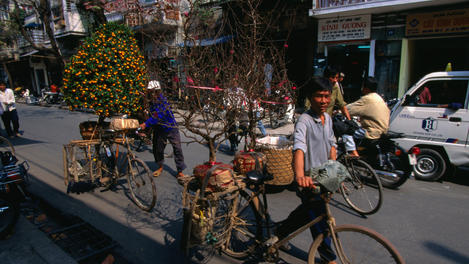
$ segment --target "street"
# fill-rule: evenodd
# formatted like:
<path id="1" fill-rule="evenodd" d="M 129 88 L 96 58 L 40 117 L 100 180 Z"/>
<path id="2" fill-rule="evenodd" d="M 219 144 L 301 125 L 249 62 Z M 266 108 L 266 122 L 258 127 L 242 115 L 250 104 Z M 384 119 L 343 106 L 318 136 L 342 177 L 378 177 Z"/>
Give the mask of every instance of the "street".
<path id="1" fill-rule="evenodd" d="M 30 189 L 34 194 L 43 198 L 60 210 L 80 216 L 84 220 L 111 237 L 119 244 L 123 255 L 132 263 L 183 263 L 184 259 L 179 248 L 180 234 L 182 226 L 181 189 L 174 176 L 176 172 L 173 157 L 167 158 L 162 175 L 155 179 L 157 194 L 157 204 L 151 213 L 145 212 L 134 205 L 126 191 L 119 186 L 116 191 L 99 192 L 98 190 L 82 194 L 67 194 L 63 179 L 62 146 L 73 139 L 80 139 L 78 124 L 83 121 L 96 119 L 95 115 L 79 112 L 72 112 L 54 107 L 43 107 L 18 104 L 18 112 L 20 120 L 20 130 L 24 132 L 23 137 L 12 139 L 19 160 L 27 160 L 31 167 L 30 171 L 32 178 Z M 343 198 L 337 194 L 331 204 L 337 224 L 359 224 L 378 231 L 394 244 L 408 263 L 469 263 L 469 247 L 467 218 L 469 220 L 469 209 L 466 204 L 469 200 L 469 181 L 448 182 L 426 182 L 410 179 L 398 190 L 384 190 L 384 198 L 382 207 L 377 213 L 366 218 L 362 218 L 344 205 Z M 292 192 L 285 191 L 268 195 L 270 212 L 275 221 L 283 220 L 294 207 L 299 204 L 299 199 Z M 280 257 L 287 263 L 303 263 L 312 240 L 309 232 L 305 232 L 292 241 L 292 249 L 289 254 L 282 252 Z M 190 174 L 194 166 L 207 160 L 209 152 L 206 147 L 194 143 L 189 145 L 183 144 L 185 159 L 187 165 L 186 174 Z M 152 154 L 148 151 L 136 153 L 153 171 L 155 167 Z M 239 263 L 241 262 L 223 255 L 217 255 L 208 263 Z M 217 155 L 217 161 L 229 162 L 233 157 L 220 151 Z M 467 172 L 458 172 L 458 178 L 467 177 Z M 172 147 L 168 145 L 165 152 L 172 153 Z"/>

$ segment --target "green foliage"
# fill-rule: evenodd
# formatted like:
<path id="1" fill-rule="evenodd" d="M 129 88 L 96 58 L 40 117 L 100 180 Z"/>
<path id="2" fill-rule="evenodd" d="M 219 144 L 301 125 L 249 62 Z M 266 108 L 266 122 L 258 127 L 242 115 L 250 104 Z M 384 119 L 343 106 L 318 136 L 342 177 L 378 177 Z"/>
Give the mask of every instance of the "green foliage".
<path id="1" fill-rule="evenodd" d="M 103 24 L 91 37 L 86 39 L 76 54 L 66 66 L 64 73 L 64 97 L 70 109 L 85 108 L 93 109 L 97 115 L 104 116 L 120 113 L 130 114 L 142 110 L 140 99 L 145 90 L 147 81 L 147 75 L 145 63 L 130 29 L 124 25 L 113 23 Z"/>

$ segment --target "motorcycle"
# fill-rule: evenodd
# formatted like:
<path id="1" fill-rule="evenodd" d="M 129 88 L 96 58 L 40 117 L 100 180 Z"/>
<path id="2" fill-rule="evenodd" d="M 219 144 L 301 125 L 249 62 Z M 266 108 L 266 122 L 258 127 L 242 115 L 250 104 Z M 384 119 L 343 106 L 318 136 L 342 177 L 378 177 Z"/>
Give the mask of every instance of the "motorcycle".
<path id="1" fill-rule="evenodd" d="M 349 128 L 346 134 L 353 135 L 357 150 L 361 158 L 371 165 L 380 179 L 383 186 L 389 188 L 397 188 L 405 183 L 410 176 L 413 168 L 412 166 L 416 164 L 416 155 L 420 154 L 420 149 L 418 147 L 414 147 L 407 152 L 403 148 L 396 144 L 392 139 L 402 137 L 402 134 L 390 132 L 382 135 L 379 139 L 371 140 L 365 138 L 363 130 L 359 126 L 356 121 L 348 121 L 349 125 L 340 125 L 343 127 L 353 126 L 353 128 Z M 335 115 L 333 121 L 336 128 L 339 122 L 345 122 L 345 117 Z M 335 128 L 336 137 L 345 134 L 344 131 L 338 133 Z M 352 126 L 351 122 L 356 122 Z"/>
<path id="2" fill-rule="evenodd" d="M 18 219 L 20 210 L 19 205 L 21 202 L 27 199 L 26 186 L 28 183 L 28 176 L 27 172 L 29 169 L 29 164 L 25 161 L 17 165 L 17 158 L 8 151 L 5 152 L 1 152 L 0 179 L 0 239 L 4 239 L 11 231 L 15 225 Z"/>
<path id="3" fill-rule="evenodd" d="M 383 186 L 390 188 L 397 188 L 406 182 L 412 172 L 412 166 L 416 164 L 416 155 L 420 154 L 420 149 L 417 147 L 412 148 L 408 153 L 401 147 L 396 144 L 392 139 L 401 137 L 404 135 L 398 133 L 388 132 L 387 134 L 383 134 L 379 139 L 366 142 L 363 138 L 361 141 L 357 140 L 356 142 L 359 142 L 357 149 L 360 155 L 374 168 L 376 173 L 380 178 Z"/>

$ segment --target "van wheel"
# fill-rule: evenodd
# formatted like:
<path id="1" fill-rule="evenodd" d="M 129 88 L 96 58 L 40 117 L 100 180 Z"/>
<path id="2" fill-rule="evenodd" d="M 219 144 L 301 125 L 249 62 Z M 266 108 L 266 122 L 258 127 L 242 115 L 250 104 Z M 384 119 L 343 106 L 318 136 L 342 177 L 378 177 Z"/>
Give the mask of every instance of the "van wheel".
<path id="1" fill-rule="evenodd" d="M 445 174 L 447 167 L 446 162 L 439 152 L 432 149 L 426 149 L 424 148 L 420 150 L 420 154 L 417 157 L 417 162 L 414 168 L 414 172 L 415 178 L 422 180 L 429 181 L 435 181 L 441 178 Z"/>

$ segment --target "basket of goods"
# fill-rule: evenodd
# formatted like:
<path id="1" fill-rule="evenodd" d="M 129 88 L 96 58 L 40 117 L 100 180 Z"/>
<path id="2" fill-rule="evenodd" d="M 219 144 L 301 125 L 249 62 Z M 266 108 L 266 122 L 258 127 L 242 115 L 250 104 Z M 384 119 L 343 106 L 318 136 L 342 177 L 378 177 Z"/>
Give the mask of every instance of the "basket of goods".
<path id="1" fill-rule="evenodd" d="M 138 128 L 139 126 L 139 122 L 137 119 L 117 118 L 113 118 L 111 119 L 110 128 L 117 131 L 128 130 L 134 130 Z"/>
<path id="2" fill-rule="evenodd" d="M 266 184 L 275 185 L 287 185 L 291 184 L 294 178 L 294 173 L 292 165 L 293 159 L 293 154 L 292 150 L 293 146 L 293 142 L 285 137 L 283 136 L 267 136 L 257 140 L 256 143 L 256 151 L 263 153 L 265 156 L 266 161 L 265 165 L 266 167 L 266 171 L 273 176 L 273 180 L 267 181 Z"/>
<path id="3" fill-rule="evenodd" d="M 238 191 L 243 185 L 240 179 L 238 179 L 231 165 L 217 162 L 208 162 L 194 167 L 192 180 L 185 182 L 182 196 L 183 198 L 183 206 L 184 222 L 181 243 L 185 249 L 202 244 L 209 244 L 215 246 L 223 242 L 228 225 L 230 215 L 227 210 L 233 206 L 239 196 Z"/>
<path id="4" fill-rule="evenodd" d="M 265 166 L 266 162 L 266 157 L 263 153 L 259 152 L 247 152 L 241 151 L 236 153 L 233 162 L 233 167 L 235 171 L 236 172 L 242 174 L 246 174 L 251 171 L 257 170 L 258 171 L 264 171 Z"/>
<path id="5" fill-rule="evenodd" d="M 206 186 L 206 190 L 213 192 L 222 192 L 234 186 L 235 184 L 235 179 L 233 171 L 233 167 L 231 165 L 218 162 L 208 162 L 194 167 L 193 172 L 194 176 L 200 183 L 202 187 L 204 180 L 207 180 Z"/>
<path id="6" fill-rule="evenodd" d="M 104 129 L 108 129 L 111 123 L 107 122 L 102 122 L 99 126 L 97 121 L 84 121 L 86 122 L 81 122 L 79 125 L 80 133 L 83 139 L 85 140 L 98 139 L 100 136 L 101 131 Z"/>

